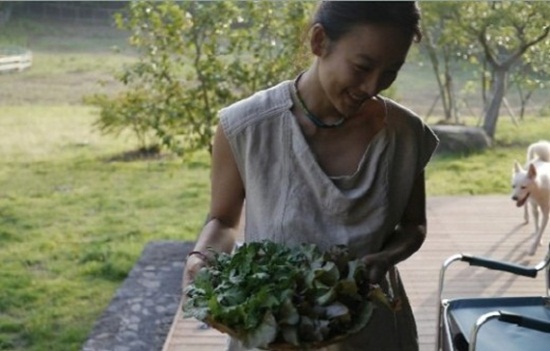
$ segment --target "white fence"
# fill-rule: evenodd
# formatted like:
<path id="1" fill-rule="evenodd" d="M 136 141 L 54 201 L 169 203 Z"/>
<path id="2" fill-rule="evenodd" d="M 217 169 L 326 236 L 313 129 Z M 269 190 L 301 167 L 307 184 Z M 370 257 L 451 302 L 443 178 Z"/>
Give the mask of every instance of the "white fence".
<path id="1" fill-rule="evenodd" d="M 31 66 L 32 64 L 32 54 L 29 50 L 25 52 L 20 54 L 8 55 L 0 53 L 0 72 L 15 71 L 21 71 Z"/>

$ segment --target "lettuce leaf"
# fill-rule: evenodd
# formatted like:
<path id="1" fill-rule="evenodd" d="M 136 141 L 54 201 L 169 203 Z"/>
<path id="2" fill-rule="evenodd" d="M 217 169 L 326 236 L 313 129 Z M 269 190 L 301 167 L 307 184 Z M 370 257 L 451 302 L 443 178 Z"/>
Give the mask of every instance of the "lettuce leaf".
<path id="1" fill-rule="evenodd" d="M 230 329 L 233 336 L 238 337 L 245 346 L 250 348 L 265 347 L 270 344 L 284 342 L 307 348 L 308 344 L 359 331 L 369 322 L 374 306 L 369 299 L 369 286 L 365 278 L 365 268 L 362 261 L 351 258 L 346 247 L 339 245 L 321 253 L 314 244 L 306 244 L 290 247 L 270 241 L 244 243 L 232 255 L 212 252 L 214 259 L 211 265 L 200 270 L 193 283 L 184 291 L 189 297 L 184 308 L 184 317 L 192 317 L 205 321 L 213 321 Z"/>

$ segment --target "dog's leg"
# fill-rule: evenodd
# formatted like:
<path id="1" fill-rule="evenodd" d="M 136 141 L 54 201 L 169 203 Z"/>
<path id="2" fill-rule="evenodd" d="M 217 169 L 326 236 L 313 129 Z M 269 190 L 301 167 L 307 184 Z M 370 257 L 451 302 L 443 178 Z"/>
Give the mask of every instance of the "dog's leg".
<path id="1" fill-rule="evenodd" d="M 542 234 L 539 227 L 539 214 L 538 205 L 534 202 L 530 202 L 529 204 L 531 208 L 533 219 L 533 221 L 535 225 L 535 231 L 533 235 L 534 237 L 529 253 L 530 255 L 534 255 L 538 246 L 540 245 L 541 235 Z"/>
<path id="2" fill-rule="evenodd" d="M 529 223 L 529 207 L 528 209 L 529 205 L 528 204 L 524 204 L 524 223 L 527 224 Z"/>
<path id="3" fill-rule="evenodd" d="M 542 217 L 539 227 L 539 242 L 542 246 L 543 240 L 542 236 L 548 223 L 550 214 L 550 208 L 547 206 L 541 206 L 540 209 Z"/>
<path id="4" fill-rule="evenodd" d="M 535 234 L 535 237 L 529 253 L 530 255 L 534 255 L 538 246 L 543 244 L 542 243 L 542 235 L 547 225 L 549 219 L 549 215 L 548 211 L 542 213 L 542 220 L 540 226 Z"/>
<path id="5" fill-rule="evenodd" d="M 539 206 L 535 203 L 531 203 L 532 209 L 533 220 L 535 225 L 535 233 L 538 233 L 539 231 L 540 226 L 539 223 Z"/>

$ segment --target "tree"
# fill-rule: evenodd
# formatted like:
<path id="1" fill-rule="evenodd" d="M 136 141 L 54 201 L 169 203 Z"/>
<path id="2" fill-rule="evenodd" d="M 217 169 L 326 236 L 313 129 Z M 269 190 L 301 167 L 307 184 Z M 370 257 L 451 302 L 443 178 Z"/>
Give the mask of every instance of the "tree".
<path id="1" fill-rule="evenodd" d="M 525 53 L 517 66 L 512 71 L 510 76 L 511 86 L 515 87 L 519 97 L 520 106 L 519 117 L 523 119 L 527 106 L 536 90 L 547 88 L 550 81 L 550 63 L 547 58 L 550 51 L 550 38 L 547 38 L 535 46 L 530 47 Z"/>
<path id="2" fill-rule="evenodd" d="M 0 27 L 1 27 L 10 21 L 15 3 L 16 2 L 10 1 L 7 1 L 0 3 Z"/>
<path id="3" fill-rule="evenodd" d="M 124 92 L 114 97 L 98 94 L 87 100 L 100 108 L 100 116 L 96 124 L 105 132 L 116 133 L 129 128 L 133 130 L 143 148 L 164 147 L 181 155 L 206 147 L 210 152 L 214 127 L 217 123 L 217 112 L 221 108 L 277 81 L 295 76 L 301 68 L 297 62 L 304 43 L 300 38 L 307 23 L 307 16 L 313 4 L 309 2 L 276 2 L 192 1 L 178 2 L 168 1 L 160 2 L 136 1 L 130 3 L 126 16 L 118 15 L 116 19 L 118 26 L 131 32 L 130 42 L 139 52 L 139 62 L 126 68 L 117 78 L 127 87 Z"/>
<path id="4" fill-rule="evenodd" d="M 549 36 L 550 28 L 548 21 L 550 14 L 550 6 L 542 2 L 466 2 L 461 8 L 462 15 L 461 20 L 461 25 L 481 46 L 483 57 L 489 68 L 492 76 L 491 93 L 484 117 L 483 128 L 490 137 L 494 139 L 500 108 L 506 93 L 509 75 L 514 66 L 518 64 L 529 49 L 544 41 Z"/>
<path id="5" fill-rule="evenodd" d="M 513 84 L 520 95 L 520 116 L 534 91 L 543 87 L 548 77 L 548 52 L 550 46 L 548 36 L 548 20 L 550 6 L 540 2 L 421 2 L 423 16 L 422 29 L 424 37 L 422 44 L 424 54 L 429 58 L 436 77 L 446 120 L 458 119 L 458 114 L 455 74 L 459 67 L 478 67 L 475 72 L 480 79 L 481 100 L 484 107 L 484 129 L 492 137 L 494 136 L 499 110 L 504 99 L 509 83 Z"/>
<path id="6" fill-rule="evenodd" d="M 457 28 L 456 16 L 460 13 L 460 4 L 453 2 L 425 2 L 421 4 L 423 16 L 422 27 L 423 40 L 421 46 L 424 52 L 428 57 L 431 63 L 436 79 L 439 92 L 438 98 L 442 103 L 444 114 L 445 121 L 458 120 L 457 112 L 455 88 L 453 78 L 453 64 L 462 59 L 461 51 L 468 47 L 467 40 Z"/>

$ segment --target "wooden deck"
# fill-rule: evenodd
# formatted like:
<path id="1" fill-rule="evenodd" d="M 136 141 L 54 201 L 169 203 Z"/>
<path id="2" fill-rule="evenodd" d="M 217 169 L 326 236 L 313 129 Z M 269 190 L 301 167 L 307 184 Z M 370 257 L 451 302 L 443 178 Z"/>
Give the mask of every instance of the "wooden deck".
<path id="1" fill-rule="evenodd" d="M 534 265 L 544 258 L 546 247 L 540 247 L 535 256 L 529 256 L 526 252 L 531 242 L 534 228 L 531 222 L 526 226 L 523 222 L 523 209 L 518 209 L 508 196 L 487 196 L 433 197 L 428 199 L 429 236 L 420 251 L 399 266 L 406 287 L 414 310 L 418 325 L 420 350 L 434 350 L 435 346 L 437 309 L 438 302 L 437 293 L 438 276 L 442 262 L 451 255 L 458 253 L 468 253 L 506 260 L 526 265 Z M 540 295 L 545 293 L 545 282 L 542 275 L 535 279 L 520 277 L 505 273 L 470 267 L 466 263 L 458 262 L 449 268 L 445 297 L 462 296 Z M 194 320 L 184 319 L 179 313 L 175 318 L 165 344 L 163 351 L 213 351 L 224 350 L 225 336 L 211 329 L 201 328 L 201 324 Z M 549 238 L 548 232 L 544 240 Z"/>

